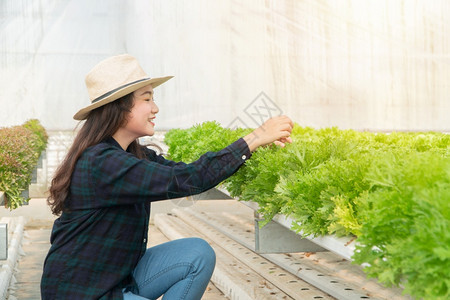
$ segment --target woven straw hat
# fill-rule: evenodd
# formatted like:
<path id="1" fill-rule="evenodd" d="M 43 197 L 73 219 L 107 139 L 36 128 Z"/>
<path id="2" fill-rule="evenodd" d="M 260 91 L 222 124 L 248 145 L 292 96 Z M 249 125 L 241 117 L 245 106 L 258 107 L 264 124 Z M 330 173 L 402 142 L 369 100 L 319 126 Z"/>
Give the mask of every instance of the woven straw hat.
<path id="1" fill-rule="evenodd" d="M 86 119 L 90 111 L 109 103 L 137 90 L 140 88 L 150 84 L 154 88 L 165 82 L 174 76 L 170 76 L 157 78 L 150 78 L 143 70 L 135 58 L 127 54 L 123 54 L 105 59 L 95 66 L 87 75 L 85 80 L 91 102 L 91 104 L 83 108 L 76 113 L 73 118 L 76 120 L 81 120 Z"/>

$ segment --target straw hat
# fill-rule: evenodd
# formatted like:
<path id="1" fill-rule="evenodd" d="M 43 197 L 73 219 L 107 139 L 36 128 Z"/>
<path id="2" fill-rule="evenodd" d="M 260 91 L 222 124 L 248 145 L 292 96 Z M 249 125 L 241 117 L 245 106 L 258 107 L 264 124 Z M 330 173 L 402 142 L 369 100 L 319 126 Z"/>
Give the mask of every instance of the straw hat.
<path id="1" fill-rule="evenodd" d="M 154 88 L 165 82 L 174 76 L 170 76 L 157 78 L 150 78 L 143 70 L 135 58 L 127 54 L 123 54 L 105 59 L 95 66 L 88 74 L 85 80 L 91 102 L 91 104 L 77 112 L 73 117 L 76 121 L 86 119 L 90 111 L 109 103 L 137 90 L 140 88 L 150 84 Z"/>

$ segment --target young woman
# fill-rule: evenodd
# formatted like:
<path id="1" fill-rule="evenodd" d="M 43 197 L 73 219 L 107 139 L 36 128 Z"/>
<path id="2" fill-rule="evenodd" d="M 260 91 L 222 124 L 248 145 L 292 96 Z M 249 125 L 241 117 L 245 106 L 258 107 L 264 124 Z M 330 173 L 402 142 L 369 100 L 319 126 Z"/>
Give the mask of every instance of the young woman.
<path id="1" fill-rule="evenodd" d="M 289 136 L 293 125 L 291 120 L 285 116 L 273 118 L 250 134 L 238 140 L 221 151 L 207 153 L 191 164 L 173 162 L 138 144 L 137 138 L 154 134 L 155 118 L 159 110 L 153 99 L 153 89 L 171 78 L 167 77 L 149 79 L 136 60 L 129 55 L 120 55 L 106 59 L 93 68 L 86 78 L 91 104 L 75 114 L 74 119 L 85 121 L 52 181 L 48 201 L 53 213 L 60 216 L 54 223 L 51 238 L 51 247 L 45 261 L 41 285 L 41 299 L 156 299 L 162 295 L 167 299 L 201 299 L 212 274 L 215 264 L 215 253 L 206 241 L 198 238 L 189 238 L 176 240 L 147 249 L 147 237 L 151 202 L 196 194 L 210 189 L 234 173 L 251 155 L 257 147 L 275 142 L 282 146 L 291 141 Z"/>

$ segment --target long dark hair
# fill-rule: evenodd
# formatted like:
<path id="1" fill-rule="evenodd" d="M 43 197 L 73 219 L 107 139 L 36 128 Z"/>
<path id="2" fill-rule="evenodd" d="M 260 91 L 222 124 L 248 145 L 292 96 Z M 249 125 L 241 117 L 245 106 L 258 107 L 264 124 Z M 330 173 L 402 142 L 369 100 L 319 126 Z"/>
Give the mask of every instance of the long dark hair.
<path id="1" fill-rule="evenodd" d="M 54 215 L 59 215 L 66 210 L 64 203 L 70 192 L 71 177 L 77 161 L 84 151 L 89 147 L 97 144 L 114 134 L 120 127 L 125 125 L 129 114 L 134 104 L 133 94 L 131 93 L 110 103 L 95 109 L 91 111 L 75 138 L 65 158 L 56 171 L 54 178 L 52 180 L 47 201 Z M 127 150 L 135 155 L 139 158 L 145 158 L 144 152 L 137 140 L 132 142 Z"/>

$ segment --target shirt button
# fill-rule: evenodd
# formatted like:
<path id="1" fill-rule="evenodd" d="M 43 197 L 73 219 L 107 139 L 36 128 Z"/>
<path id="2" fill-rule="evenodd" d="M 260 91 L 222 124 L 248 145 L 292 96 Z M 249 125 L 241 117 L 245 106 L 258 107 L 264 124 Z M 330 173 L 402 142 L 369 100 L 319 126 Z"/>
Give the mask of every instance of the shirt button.
<path id="1" fill-rule="evenodd" d="M 147 240 L 145 237 L 143 240 L 144 244 Z"/>
<path id="2" fill-rule="evenodd" d="M 246 155 L 242 155 L 242 159 L 245 160 L 247 158 Z"/>

